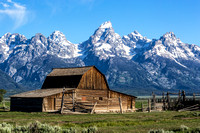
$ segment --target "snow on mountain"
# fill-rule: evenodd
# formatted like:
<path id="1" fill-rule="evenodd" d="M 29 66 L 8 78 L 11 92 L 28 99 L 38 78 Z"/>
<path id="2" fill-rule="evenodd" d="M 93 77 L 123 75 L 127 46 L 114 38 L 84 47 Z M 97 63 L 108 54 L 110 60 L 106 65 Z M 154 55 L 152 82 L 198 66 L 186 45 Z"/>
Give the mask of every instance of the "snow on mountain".
<path id="1" fill-rule="evenodd" d="M 119 90 L 130 93 L 135 92 L 146 92 L 150 90 L 162 91 L 165 89 L 194 89 L 198 90 L 200 85 L 200 47 L 193 44 L 192 45 L 184 43 L 178 38 L 177 39 L 173 32 L 168 32 L 158 39 L 151 40 L 141 35 L 139 32 L 135 31 L 121 38 L 120 35 L 115 32 L 110 21 L 107 21 L 99 26 L 92 36 L 84 42 L 79 44 L 74 44 L 67 40 L 64 34 L 59 31 L 55 31 L 47 38 L 40 33 L 38 33 L 30 39 L 26 39 L 25 36 L 18 34 L 12 34 L 8 33 L 0 38 L 0 69 L 10 75 L 18 83 L 25 85 L 39 88 L 41 85 L 46 75 L 50 72 L 52 68 L 59 67 L 72 67 L 88 65 L 94 65 L 102 71 L 106 76 L 111 88 L 120 89 L 126 88 L 126 90 Z"/>
<path id="2" fill-rule="evenodd" d="M 1 37 L 0 40 L 0 63 L 3 63 L 9 56 L 12 52 L 13 48 L 17 45 L 19 45 L 25 43 L 27 39 L 26 40 L 25 36 L 21 35 L 16 33 L 16 34 L 7 33 Z"/>
<path id="3" fill-rule="evenodd" d="M 26 40 L 24 43 L 20 43 L 16 42 L 16 44 L 11 50 L 8 57 L 1 62 L 0 68 L 7 73 L 18 83 L 31 84 L 31 81 L 34 88 L 40 86 L 48 72 L 50 72 L 53 67 L 61 67 L 85 65 L 82 61 L 78 59 L 73 59 L 75 58 L 79 55 L 78 52 L 78 46 L 67 41 L 65 37 L 61 32 L 57 31 L 49 35 L 51 36 L 47 38 L 40 33 L 38 33 L 30 39 Z M 10 44 L 9 42 L 6 46 L 9 48 Z M 9 38 L 8 38 L 4 40 L 9 40 Z"/>
<path id="4" fill-rule="evenodd" d="M 146 49 L 149 45 L 151 41 L 152 40 L 148 39 L 147 38 L 142 36 L 139 32 L 135 31 L 127 35 L 123 36 L 122 40 L 125 45 L 131 48 L 131 52 L 130 54 L 134 56 L 140 52 Z"/>
<path id="5" fill-rule="evenodd" d="M 175 34 L 172 32 L 167 32 L 167 33 L 163 35 L 160 39 L 154 41 L 150 47 L 149 50 L 144 53 L 146 59 L 155 55 L 171 59 L 173 60 L 182 66 L 185 67 L 185 66 L 180 63 L 183 60 L 194 60 L 200 63 L 200 59 L 199 52 L 200 54 L 200 49 L 199 47 L 195 45 L 191 45 L 183 43 L 179 38 L 176 38 Z"/>
<path id="6" fill-rule="evenodd" d="M 130 54 L 130 49 L 128 46 L 124 45 L 121 38 L 119 34 L 115 33 L 111 23 L 110 21 L 103 23 L 88 40 L 80 44 L 80 48 L 83 52 L 83 59 L 88 54 L 92 52 L 96 56 L 101 60 L 106 60 L 113 57 L 117 56 L 124 57 L 130 59 L 131 59 L 132 56 Z"/>
<path id="7" fill-rule="evenodd" d="M 48 46 L 48 54 L 55 55 L 56 55 L 61 58 L 67 58 L 65 59 L 71 58 L 75 58 L 81 55 L 80 53 L 79 55 L 80 50 L 79 52 L 78 46 L 77 44 L 73 44 L 67 40 L 65 36 L 62 32 L 58 31 L 53 32 L 48 38 L 47 37 L 49 45 Z"/>

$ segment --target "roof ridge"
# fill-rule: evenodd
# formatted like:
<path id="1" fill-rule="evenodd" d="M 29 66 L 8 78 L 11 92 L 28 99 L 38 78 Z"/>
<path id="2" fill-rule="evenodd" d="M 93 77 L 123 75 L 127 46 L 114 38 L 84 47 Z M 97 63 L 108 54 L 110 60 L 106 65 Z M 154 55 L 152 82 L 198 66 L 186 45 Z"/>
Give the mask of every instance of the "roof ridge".
<path id="1" fill-rule="evenodd" d="M 96 67 L 93 65 L 91 66 L 87 66 L 75 67 L 68 67 L 56 68 L 51 68 L 54 69 L 66 69 L 79 68 L 83 68 L 92 67 Z"/>

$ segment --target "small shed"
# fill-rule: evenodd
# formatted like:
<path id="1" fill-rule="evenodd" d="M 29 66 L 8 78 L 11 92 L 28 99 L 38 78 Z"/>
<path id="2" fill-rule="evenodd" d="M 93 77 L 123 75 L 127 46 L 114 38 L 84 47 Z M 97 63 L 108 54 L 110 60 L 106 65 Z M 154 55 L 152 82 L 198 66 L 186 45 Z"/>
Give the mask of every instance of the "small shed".
<path id="1" fill-rule="evenodd" d="M 89 67 L 67 68 L 54 68 L 50 74 L 48 74 L 43 84 L 41 89 L 26 92 L 14 95 L 11 96 L 11 111 L 25 111 L 48 112 L 57 111 L 61 110 L 62 105 L 63 110 L 67 112 L 97 112 L 95 113 L 102 112 L 118 112 L 122 111 L 124 112 L 131 111 L 135 111 L 135 101 L 136 97 L 134 96 L 115 91 L 111 90 L 108 85 L 107 81 L 104 75 L 94 66 L 87 66 Z"/>

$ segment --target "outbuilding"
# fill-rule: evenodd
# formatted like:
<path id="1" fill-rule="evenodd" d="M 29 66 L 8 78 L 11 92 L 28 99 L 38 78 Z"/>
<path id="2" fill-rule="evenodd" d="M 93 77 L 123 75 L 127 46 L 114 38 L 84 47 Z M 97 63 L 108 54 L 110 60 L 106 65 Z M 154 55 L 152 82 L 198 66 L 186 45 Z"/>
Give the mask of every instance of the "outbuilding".
<path id="1" fill-rule="evenodd" d="M 107 81 L 104 75 L 94 66 L 90 66 L 86 67 L 66 68 L 54 68 L 50 74 L 48 74 L 43 84 L 41 89 L 26 92 L 14 95 L 11 96 L 11 103 L 10 107 L 11 111 L 46 112 L 51 112 L 60 111 L 61 109 L 65 112 L 97 112 L 95 113 L 102 112 L 120 112 L 135 111 L 135 101 L 136 97 L 134 96 L 115 91 L 111 90 L 108 85 Z"/>

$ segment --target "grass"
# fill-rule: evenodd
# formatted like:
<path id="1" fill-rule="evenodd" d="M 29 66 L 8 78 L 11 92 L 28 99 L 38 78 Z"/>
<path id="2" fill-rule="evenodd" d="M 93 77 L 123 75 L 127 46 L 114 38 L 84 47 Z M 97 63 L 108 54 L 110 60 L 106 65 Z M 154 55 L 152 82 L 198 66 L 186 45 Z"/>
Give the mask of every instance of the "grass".
<path id="1" fill-rule="evenodd" d="M 161 129 L 168 130 L 180 128 L 181 125 L 184 125 L 192 129 L 200 126 L 200 112 L 177 112 L 173 111 L 159 112 L 144 113 L 140 112 L 129 113 L 119 114 L 92 114 L 94 115 L 88 114 L 67 115 L 63 115 L 52 113 L 41 113 L 43 112 L 37 113 L 15 112 L 7 112 L 2 110 L 0 113 L 0 123 L 5 122 L 14 125 L 26 125 L 31 122 L 38 121 L 42 123 L 46 123 L 52 125 L 57 125 L 63 128 L 74 127 L 80 127 L 85 128 L 93 126 L 97 126 L 100 133 L 101 132 L 109 133 L 124 132 L 145 133 L 152 129 Z M 141 100 L 136 102 L 136 107 L 141 107 L 141 102 L 146 102 Z M 10 105 L 6 102 L 6 106 Z M 1 103 L 0 106 L 1 108 Z"/>
<path id="2" fill-rule="evenodd" d="M 91 114 L 71 115 L 63 115 L 51 113 L 35 113 L 13 112 L 0 112 L 0 123 L 5 122 L 15 125 L 25 125 L 34 121 L 38 121 L 42 123 L 46 123 L 52 125 L 58 125 L 62 127 L 62 128 L 75 127 L 84 127 L 97 126 L 100 132 L 147 132 L 151 129 L 163 129 L 168 130 L 181 127 L 179 126 L 181 125 L 185 125 L 189 127 L 189 128 L 193 128 L 200 127 L 200 117 L 199 112 L 174 112 L 171 111 L 167 112 L 160 112 L 144 113 L 140 112 L 121 114 L 97 114 L 89 115 Z"/>

